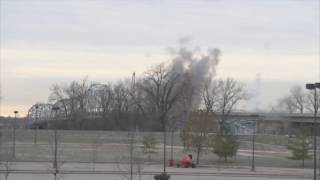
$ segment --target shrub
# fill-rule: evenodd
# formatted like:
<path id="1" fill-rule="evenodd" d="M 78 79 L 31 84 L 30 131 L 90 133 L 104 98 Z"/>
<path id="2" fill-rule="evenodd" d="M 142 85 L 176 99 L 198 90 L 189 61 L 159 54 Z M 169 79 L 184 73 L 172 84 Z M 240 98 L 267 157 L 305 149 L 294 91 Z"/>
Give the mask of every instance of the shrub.
<path id="1" fill-rule="evenodd" d="M 302 130 L 296 134 L 295 138 L 292 138 L 289 142 L 287 149 L 290 150 L 292 155 L 289 157 L 287 158 L 294 160 L 302 160 L 302 167 L 306 166 L 305 165 L 305 160 L 310 159 L 311 159 L 311 155 L 309 153 L 309 149 L 310 151 L 312 146 L 311 142 L 312 142 L 307 131 L 306 130 Z"/>
<path id="2" fill-rule="evenodd" d="M 213 149 L 212 152 L 219 156 L 219 158 L 224 158 L 224 161 L 227 161 L 227 158 L 235 156 L 239 147 L 239 143 L 237 137 L 233 135 L 216 135 L 218 136 L 214 136 L 212 139 L 211 145 Z"/>

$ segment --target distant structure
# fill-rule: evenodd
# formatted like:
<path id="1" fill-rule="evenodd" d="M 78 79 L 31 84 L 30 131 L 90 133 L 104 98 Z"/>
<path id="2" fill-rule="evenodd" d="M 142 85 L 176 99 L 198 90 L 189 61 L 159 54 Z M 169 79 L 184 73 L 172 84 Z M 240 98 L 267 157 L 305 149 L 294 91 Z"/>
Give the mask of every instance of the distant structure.
<path id="1" fill-rule="evenodd" d="M 253 133 L 254 131 L 259 134 L 272 134 L 277 135 L 275 134 L 289 135 L 293 134 L 298 130 L 302 128 L 306 128 L 311 130 L 313 126 L 313 114 L 298 114 L 292 113 L 294 114 L 284 113 L 252 113 L 244 112 L 242 113 L 235 113 L 231 114 L 229 118 L 229 122 L 233 122 L 232 130 L 236 134 L 246 134 L 248 135 Z"/>
<path id="2" fill-rule="evenodd" d="M 34 105 L 28 110 L 27 119 L 28 123 L 37 123 L 37 121 L 41 122 L 42 121 L 47 121 L 51 119 L 52 113 L 52 109 L 53 105 L 52 104 L 42 103 L 38 103 Z"/>

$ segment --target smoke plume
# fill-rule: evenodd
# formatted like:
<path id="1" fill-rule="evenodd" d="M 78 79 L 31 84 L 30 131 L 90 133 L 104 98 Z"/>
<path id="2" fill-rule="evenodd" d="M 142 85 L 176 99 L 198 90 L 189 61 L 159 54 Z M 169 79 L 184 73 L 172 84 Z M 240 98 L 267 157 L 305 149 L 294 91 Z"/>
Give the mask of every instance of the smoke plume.
<path id="1" fill-rule="evenodd" d="M 183 74 L 187 73 L 190 77 L 191 81 L 194 91 L 193 103 L 193 107 L 197 107 L 201 104 L 201 99 L 200 94 L 202 89 L 206 82 L 211 81 L 216 74 L 216 67 L 219 62 L 219 58 L 221 53 L 219 49 L 215 48 L 209 48 L 206 52 L 202 52 L 199 48 L 190 49 L 186 47 L 187 42 L 190 40 L 185 38 L 180 40 L 180 47 L 177 49 L 169 48 L 169 51 L 174 57 L 171 62 L 171 70 L 176 73 Z"/>

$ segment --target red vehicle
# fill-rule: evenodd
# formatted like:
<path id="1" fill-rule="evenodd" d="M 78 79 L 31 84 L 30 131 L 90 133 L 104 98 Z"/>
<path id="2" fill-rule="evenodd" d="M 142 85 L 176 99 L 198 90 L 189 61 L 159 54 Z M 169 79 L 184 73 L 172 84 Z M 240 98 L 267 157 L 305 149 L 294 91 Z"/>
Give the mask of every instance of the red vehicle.
<path id="1" fill-rule="evenodd" d="M 176 164 L 176 167 L 180 168 L 179 167 L 189 168 L 189 167 L 193 168 L 197 167 L 196 166 L 194 162 L 193 164 L 192 155 L 185 155 L 181 157 Z"/>

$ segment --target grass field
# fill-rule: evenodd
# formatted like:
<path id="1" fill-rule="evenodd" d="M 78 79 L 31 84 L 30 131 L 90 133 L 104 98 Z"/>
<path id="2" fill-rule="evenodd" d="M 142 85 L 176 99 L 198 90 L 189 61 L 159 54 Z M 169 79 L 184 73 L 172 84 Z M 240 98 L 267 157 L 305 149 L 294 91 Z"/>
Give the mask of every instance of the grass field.
<path id="1" fill-rule="evenodd" d="M 118 162 L 120 158 L 128 153 L 127 143 L 128 141 L 128 132 L 106 131 L 59 131 L 59 159 L 64 162 L 108 163 Z M 53 130 L 38 130 L 38 143 L 34 145 L 34 130 L 26 129 L 17 129 L 16 134 L 16 157 L 15 161 L 28 162 L 38 161 L 49 162 L 52 160 L 53 138 Z M 291 154 L 285 149 L 289 138 L 285 136 L 265 135 L 256 135 L 256 166 L 273 167 L 299 168 L 302 162 L 286 159 Z M 200 165 L 231 166 L 251 166 L 251 136 L 239 136 L 240 143 L 240 149 L 236 157 L 232 159 L 227 163 L 219 161 L 218 157 L 208 150 L 202 154 L 200 161 Z M 178 159 L 182 154 L 196 154 L 191 151 L 187 152 L 183 151 L 182 142 L 181 144 L 179 133 L 174 133 L 174 142 L 173 155 L 174 159 Z M 152 132 L 158 141 L 156 153 L 152 154 L 152 158 L 150 163 L 159 164 L 163 157 L 161 144 L 162 140 L 162 133 Z M 12 129 L 1 129 L 3 135 L 2 140 L 2 147 L 7 147 L 11 148 L 12 144 Z M 147 160 L 147 155 L 142 153 L 142 137 L 148 132 L 137 132 L 136 137 L 135 150 L 143 157 Z M 306 160 L 306 168 L 312 168 L 312 160 Z M 170 137 L 168 134 L 168 159 L 170 159 Z"/>

